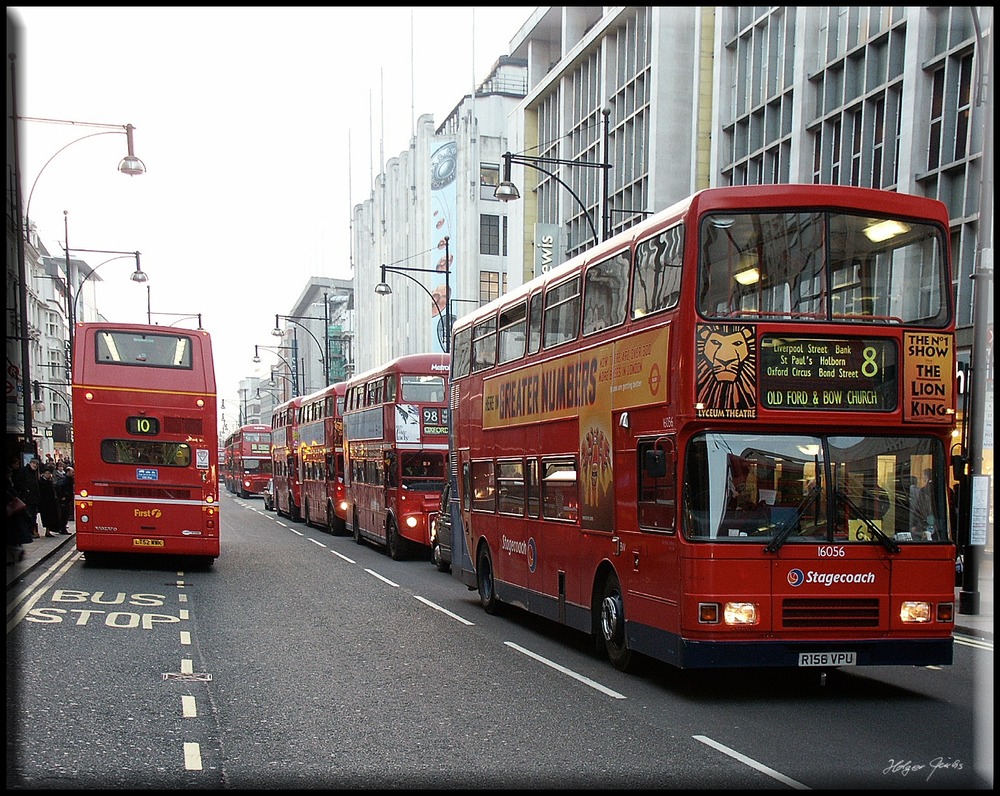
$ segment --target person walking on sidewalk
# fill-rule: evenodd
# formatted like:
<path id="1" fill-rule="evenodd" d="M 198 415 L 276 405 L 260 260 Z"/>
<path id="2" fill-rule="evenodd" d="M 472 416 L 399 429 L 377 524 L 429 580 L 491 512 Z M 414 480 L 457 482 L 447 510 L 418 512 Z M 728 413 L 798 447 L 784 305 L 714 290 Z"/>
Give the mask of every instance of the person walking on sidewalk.
<path id="1" fill-rule="evenodd" d="M 61 506 L 63 519 L 60 533 L 70 535 L 71 533 L 67 527 L 69 522 L 74 520 L 75 504 L 75 485 L 74 468 L 70 465 L 65 465 L 62 479 L 56 483 L 56 490 Z"/>
<path id="2" fill-rule="evenodd" d="M 12 565 L 24 558 L 25 554 L 24 545 L 33 541 L 31 533 L 31 521 L 26 508 L 8 509 L 7 524 L 6 534 L 7 538 L 7 565 Z M 15 498 L 24 501 L 16 487 L 14 475 L 20 468 L 21 464 L 20 453 L 16 452 L 8 455 L 5 495 L 8 507 L 10 507 Z"/>
<path id="3" fill-rule="evenodd" d="M 66 526 L 61 503 L 56 491 L 56 486 L 54 480 L 54 467 L 50 465 L 43 465 L 39 481 L 39 507 L 42 523 L 45 529 L 45 537 L 54 537 L 65 530 Z"/>
<path id="4" fill-rule="evenodd" d="M 13 483 L 20 497 L 25 503 L 27 507 L 25 512 L 30 520 L 31 537 L 38 538 L 39 534 L 37 521 L 39 508 L 39 462 L 38 458 L 31 458 L 25 467 L 21 466 L 19 460 L 13 474 Z"/>

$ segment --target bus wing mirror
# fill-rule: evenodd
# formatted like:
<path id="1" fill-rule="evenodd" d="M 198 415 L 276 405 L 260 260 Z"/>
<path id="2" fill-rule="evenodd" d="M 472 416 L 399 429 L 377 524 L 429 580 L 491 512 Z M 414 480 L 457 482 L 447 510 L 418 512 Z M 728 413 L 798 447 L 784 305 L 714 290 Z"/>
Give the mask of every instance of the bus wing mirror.
<path id="1" fill-rule="evenodd" d="M 645 475 L 650 478 L 662 478 L 666 476 L 667 467 L 665 451 L 658 449 L 645 450 L 643 466 Z"/>

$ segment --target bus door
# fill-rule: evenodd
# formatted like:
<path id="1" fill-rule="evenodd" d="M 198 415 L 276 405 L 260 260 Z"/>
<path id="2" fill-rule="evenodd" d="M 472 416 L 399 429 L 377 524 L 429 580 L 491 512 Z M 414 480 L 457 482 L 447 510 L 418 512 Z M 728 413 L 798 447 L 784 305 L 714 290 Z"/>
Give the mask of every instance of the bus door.
<path id="1" fill-rule="evenodd" d="M 629 619 L 645 624 L 659 624 L 668 628 L 678 628 L 681 587 L 681 574 L 679 532 L 679 513 L 681 494 L 677 479 L 678 455 L 675 435 L 639 437 L 633 450 L 624 452 L 622 457 L 635 476 L 634 490 L 625 493 L 634 495 L 638 533 L 621 534 L 625 543 L 622 580 L 625 592 L 638 596 L 628 612 Z"/>

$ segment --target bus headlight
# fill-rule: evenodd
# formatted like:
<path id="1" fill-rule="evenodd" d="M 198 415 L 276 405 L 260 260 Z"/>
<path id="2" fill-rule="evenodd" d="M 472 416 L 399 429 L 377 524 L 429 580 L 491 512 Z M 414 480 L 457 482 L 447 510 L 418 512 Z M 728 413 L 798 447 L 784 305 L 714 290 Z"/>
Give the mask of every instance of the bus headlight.
<path id="1" fill-rule="evenodd" d="M 931 621 L 932 613 L 932 608 L 931 603 L 924 601 L 903 601 L 900 610 L 900 618 L 903 623 L 926 623 Z"/>
<path id="2" fill-rule="evenodd" d="M 727 602 L 724 606 L 724 623 L 727 625 L 753 625 L 757 623 L 758 619 L 758 613 L 756 604 L 748 602 Z"/>
<path id="3" fill-rule="evenodd" d="M 411 515 L 406 518 L 405 523 L 409 528 L 414 528 L 418 526 L 419 521 L 418 517 Z"/>

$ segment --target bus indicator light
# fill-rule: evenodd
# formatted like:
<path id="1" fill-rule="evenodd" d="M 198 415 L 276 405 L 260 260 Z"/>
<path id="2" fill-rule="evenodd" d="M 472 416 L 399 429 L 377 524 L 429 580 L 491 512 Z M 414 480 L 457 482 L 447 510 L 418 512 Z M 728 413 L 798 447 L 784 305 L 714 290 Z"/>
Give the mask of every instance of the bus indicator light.
<path id="1" fill-rule="evenodd" d="M 704 624 L 715 624 L 719 623 L 719 605 L 716 603 L 700 603 L 698 607 L 699 615 L 699 623 Z"/>

